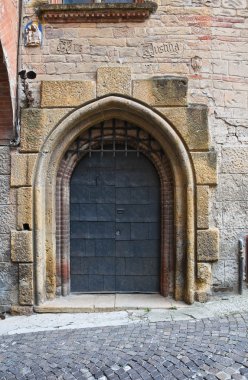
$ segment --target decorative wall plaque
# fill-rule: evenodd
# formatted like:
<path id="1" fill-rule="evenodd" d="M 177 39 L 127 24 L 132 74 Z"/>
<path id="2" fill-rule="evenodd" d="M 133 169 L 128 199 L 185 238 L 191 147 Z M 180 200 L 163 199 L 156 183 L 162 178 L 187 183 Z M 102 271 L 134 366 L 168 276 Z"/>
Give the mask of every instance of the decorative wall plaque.
<path id="1" fill-rule="evenodd" d="M 40 46 L 42 41 L 42 27 L 40 23 L 31 21 L 27 23 L 24 29 L 24 44 L 27 48 L 28 47 Z"/>

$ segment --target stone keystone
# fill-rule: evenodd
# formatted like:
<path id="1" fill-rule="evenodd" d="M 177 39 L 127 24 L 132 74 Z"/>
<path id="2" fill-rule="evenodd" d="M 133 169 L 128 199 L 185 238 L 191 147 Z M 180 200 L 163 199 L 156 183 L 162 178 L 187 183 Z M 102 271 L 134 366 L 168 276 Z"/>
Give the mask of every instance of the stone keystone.
<path id="1" fill-rule="evenodd" d="M 98 97 L 113 93 L 116 93 L 124 95 L 131 95 L 131 69 L 127 67 L 100 67 L 97 72 L 97 95 Z"/>

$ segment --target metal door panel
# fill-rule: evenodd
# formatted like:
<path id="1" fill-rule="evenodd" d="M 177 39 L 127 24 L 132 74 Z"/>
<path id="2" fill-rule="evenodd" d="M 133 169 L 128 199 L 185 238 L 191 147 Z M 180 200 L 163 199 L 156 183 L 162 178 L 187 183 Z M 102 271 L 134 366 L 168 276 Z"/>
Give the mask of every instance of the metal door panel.
<path id="1" fill-rule="evenodd" d="M 90 203 L 96 202 L 97 203 L 115 203 L 115 188 L 111 186 L 95 186 L 97 187 L 93 187 L 89 188 L 90 196 Z"/>
<path id="2" fill-rule="evenodd" d="M 115 236 L 115 223 L 113 222 L 102 222 L 97 221 L 99 222 L 93 222 L 87 223 L 89 228 L 89 235 L 88 237 L 95 239 L 95 238 L 99 239 L 100 238 L 105 239 L 114 238 Z"/>
<path id="3" fill-rule="evenodd" d="M 80 204 L 78 203 L 71 203 L 70 214 L 70 216 L 71 220 L 75 221 L 79 221 L 81 220 L 80 215 Z"/>
<path id="4" fill-rule="evenodd" d="M 116 268 L 115 266 L 116 274 L 117 276 L 121 275 L 125 275 L 126 274 L 125 263 L 125 258 L 116 258 Z"/>
<path id="5" fill-rule="evenodd" d="M 116 246 L 115 241 L 114 239 L 96 239 L 94 240 L 95 244 L 95 256 L 99 256 L 106 257 L 110 256 L 115 257 Z"/>
<path id="6" fill-rule="evenodd" d="M 89 275 L 89 291 L 94 292 L 100 292 L 104 291 L 104 276 L 102 275 Z"/>
<path id="7" fill-rule="evenodd" d="M 97 220 L 100 221 L 115 221 L 115 208 L 116 210 L 115 204 L 97 204 L 97 212 L 96 210 L 97 216 Z"/>
<path id="8" fill-rule="evenodd" d="M 138 204 L 134 205 L 129 205 L 121 204 L 117 206 L 116 213 L 116 221 L 119 222 L 156 222 L 157 220 L 157 216 L 159 211 L 157 209 L 157 205 L 142 205 Z"/>
<path id="9" fill-rule="evenodd" d="M 78 275 L 74 274 L 72 275 L 71 273 L 71 290 L 74 292 L 89 292 L 89 275 L 84 275 L 80 274 Z"/>
<path id="10" fill-rule="evenodd" d="M 89 257 L 83 261 L 87 261 L 87 267 L 88 273 L 89 275 L 93 274 L 106 275 L 114 275 L 115 273 L 115 258 L 111 257 Z"/>
<path id="11" fill-rule="evenodd" d="M 116 187 L 129 187 L 150 186 L 154 186 L 153 179 L 147 172 L 141 172 L 138 170 L 131 170 L 131 169 L 127 171 L 122 170 L 116 171 Z"/>
<path id="12" fill-rule="evenodd" d="M 156 240 L 160 239 L 160 224 L 158 223 L 151 223 L 153 222 L 149 223 L 149 235 L 148 239 L 158 239 Z"/>
<path id="13" fill-rule="evenodd" d="M 135 251 L 133 243 L 133 241 L 127 240 L 123 240 L 121 241 L 116 241 L 116 257 L 134 257 L 135 255 Z"/>
<path id="14" fill-rule="evenodd" d="M 127 158 L 124 153 L 116 151 L 115 155 L 104 152 L 103 158 L 100 153 L 93 152 L 91 157 L 86 157 L 81 160 L 73 174 L 71 182 L 71 288 L 74 292 L 159 292 L 160 264 L 160 185 L 158 176 L 154 167 L 141 153 L 138 158 L 136 152 L 128 152 Z"/>
<path id="15" fill-rule="evenodd" d="M 144 240 L 149 239 L 149 223 L 130 223 L 131 227 L 131 240 Z"/>
<path id="16" fill-rule="evenodd" d="M 154 252 L 158 252 L 160 248 L 160 244 L 159 240 L 131 240 L 127 241 L 116 241 L 116 257 L 152 257 L 154 256 Z"/>
<path id="17" fill-rule="evenodd" d="M 78 257 L 74 256 L 73 257 L 72 256 L 70 261 L 71 269 L 71 273 L 72 275 L 77 274 L 83 274 L 83 269 L 81 264 L 82 262 L 82 257 Z"/>
<path id="18" fill-rule="evenodd" d="M 125 274 L 129 276 L 130 275 L 144 276 L 155 275 L 158 273 L 159 265 L 159 258 L 155 261 L 154 258 L 139 258 L 135 257 L 137 258 L 125 258 Z"/>
<path id="19" fill-rule="evenodd" d="M 113 276 L 104 276 L 104 288 L 103 290 L 107 292 L 113 292 L 113 289 L 115 289 L 115 280 L 116 276 L 115 275 Z"/>
<path id="20" fill-rule="evenodd" d="M 92 221 L 96 221 L 98 220 L 97 215 L 97 207 L 96 203 L 84 203 L 80 204 L 77 204 L 75 205 L 77 208 L 79 212 L 79 219 L 74 219 L 77 220 Z"/>
<path id="21" fill-rule="evenodd" d="M 126 204 L 130 205 L 143 204 L 150 204 L 152 200 L 151 197 L 150 192 L 150 188 L 148 187 L 134 187 L 136 188 L 130 187 L 118 187 L 120 188 L 116 188 L 116 204 Z"/>
<path id="22" fill-rule="evenodd" d="M 116 231 L 115 235 L 116 240 L 130 240 L 131 238 L 131 231 L 130 233 L 131 228 L 130 223 L 118 223 L 117 221 L 116 226 Z"/>
<path id="23" fill-rule="evenodd" d="M 75 184 L 71 183 L 70 199 L 70 203 L 90 203 L 90 188 L 86 187 L 83 187 L 83 186 L 79 184 Z"/>
<path id="24" fill-rule="evenodd" d="M 119 292 L 125 292 L 127 293 L 138 292 L 142 293 L 147 292 L 151 292 L 151 288 L 153 292 L 159 292 L 160 288 L 159 287 L 159 276 L 128 276 L 124 275 L 126 276 L 116 276 L 116 291 Z"/>

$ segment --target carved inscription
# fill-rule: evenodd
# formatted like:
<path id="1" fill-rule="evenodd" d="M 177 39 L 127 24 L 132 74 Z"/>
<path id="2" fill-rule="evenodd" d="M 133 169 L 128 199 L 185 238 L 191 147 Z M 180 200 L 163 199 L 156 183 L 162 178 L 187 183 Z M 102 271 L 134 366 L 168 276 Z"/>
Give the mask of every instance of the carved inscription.
<path id="1" fill-rule="evenodd" d="M 60 39 L 57 47 L 57 51 L 61 54 L 81 54 L 83 51 L 83 45 L 73 43 L 73 41 L 68 39 Z"/>
<path id="2" fill-rule="evenodd" d="M 149 58 L 177 57 L 181 56 L 183 52 L 183 44 L 179 42 L 159 42 L 157 43 L 152 42 L 141 45 L 141 50 L 140 47 L 137 51 L 137 55 L 141 56 L 144 58 L 149 59 Z M 70 39 L 60 39 L 56 49 L 59 54 L 83 54 L 85 46 Z"/>
<path id="3" fill-rule="evenodd" d="M 163 57 L 172 56 L 179 56 L 182 54 L 183 50 L 183 46 L 181 43 L 177 42 L 164 42 L 160 43 L 151 43 L 143 44 L 142 47 L 142 54 L 143 58 Z"/>

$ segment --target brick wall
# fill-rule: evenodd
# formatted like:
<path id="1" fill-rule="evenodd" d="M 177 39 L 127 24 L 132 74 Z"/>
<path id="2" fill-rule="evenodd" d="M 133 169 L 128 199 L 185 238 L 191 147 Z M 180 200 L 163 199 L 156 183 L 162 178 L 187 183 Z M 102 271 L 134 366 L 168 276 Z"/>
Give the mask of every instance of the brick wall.
<path id="1" fill-rule="evenodd" d="M 13 125 L 12 106 L 11 102 L 10 91 L 9 80 L 7 70 L 5 63 L 2 48 L 0 44 L 0 140 L 9 140 L 12 136 Z"/>
<path id="2" fill-rule="evenodd" d="M 16 80 L 17 64 L 17 52 L 18 30 L 18 25 L 19 21 L 18 12 L 18 0 L 1 0 L 0 7 L 0 40 L 2 44 L 4 54 L 7 68 L 9 74 L 9 78 L 11 91 L 11 97 L 14 102 L 15 95 Z"/>

